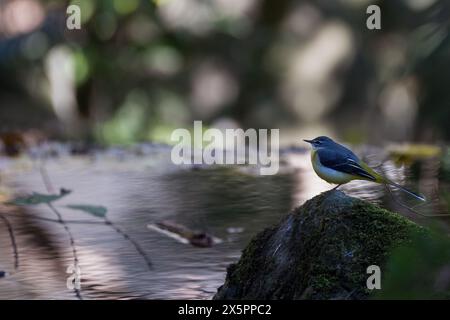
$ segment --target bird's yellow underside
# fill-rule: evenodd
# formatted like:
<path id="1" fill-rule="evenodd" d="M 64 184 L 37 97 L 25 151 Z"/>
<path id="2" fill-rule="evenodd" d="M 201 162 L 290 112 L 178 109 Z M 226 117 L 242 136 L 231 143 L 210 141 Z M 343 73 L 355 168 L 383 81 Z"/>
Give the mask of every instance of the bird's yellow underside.
<path id="1" fill-rule="evenodd" d="M 361 176 L 353 175 L 342 172 L 340 172 L 324 166 L 320 162 L 319 157 L 316 151 L 314 149 L 311 154 L 311 159 L 314 170 L 319 177 L 326 181 L 330 183 L 337 184 L 345 184 L 353 180 L 371 180 Z M 383 178 L 364 163 L 359 164 L 369 173 L 374 176 L 378 180 L 375 182 L 380 182 Z"/>

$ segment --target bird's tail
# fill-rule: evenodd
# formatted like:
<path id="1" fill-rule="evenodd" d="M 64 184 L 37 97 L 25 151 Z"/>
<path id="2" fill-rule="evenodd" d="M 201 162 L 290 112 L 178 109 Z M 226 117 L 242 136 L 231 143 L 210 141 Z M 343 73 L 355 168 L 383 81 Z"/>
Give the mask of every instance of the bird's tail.
<path id="1" fill-rule="evenodd" d="M 385 177 L 383 182 L 390 185 L 391 185 L 416 198 L 420 200 L 425 202 L 427 201 L 425 197 L 425 196 L 422 195 L 418 193 L 412 191 L 390 180 L 386 178 Z"/>
<path id="2" fill-rule="evenodd" d="M 371 181 L 388 185 L 391 185 L 416 198 L 422 201 L 427 202 L 426 198 L 422 195 L 414 192 L 394 182 L 382 175 L 376 172 L 366 164 L 364 162 L 360 162 L 359 164 L 368 174 L 372 176 L 375 180 Z"/>

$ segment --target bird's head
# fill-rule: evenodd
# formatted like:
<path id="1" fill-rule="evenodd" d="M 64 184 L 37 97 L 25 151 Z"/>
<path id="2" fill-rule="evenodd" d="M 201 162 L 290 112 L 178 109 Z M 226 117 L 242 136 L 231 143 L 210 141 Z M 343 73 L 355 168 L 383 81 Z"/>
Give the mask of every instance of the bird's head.
<path id="1" fill-rule="evenodd" d="M 304 139 L 304 141 L 310 144 L 312 144 L 311 145 L 313 149 L 317 149 L 329 146 L 331 146 L 335 143 L 331 138 L 324 136 L 320 136 L 312 140 L 310 140 Z"/>

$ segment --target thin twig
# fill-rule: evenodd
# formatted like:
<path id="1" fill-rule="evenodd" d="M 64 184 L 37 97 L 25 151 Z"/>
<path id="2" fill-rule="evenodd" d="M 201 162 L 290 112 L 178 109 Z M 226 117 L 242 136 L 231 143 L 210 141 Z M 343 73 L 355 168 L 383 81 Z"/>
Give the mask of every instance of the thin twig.
<path id="1" fill-rule="evenodd" d="M 118 233 L 122 235 L 124 238 L 132 243 L 138 253 L 142 256 L 150 270 L 152 269 L 152 264 L 151 260 L 148 256 L 143 248 L 132 238 L 128 234 L 123 231 L 111 221 L 105 217 L 103 222 L 98 222 L 109 226 Z M 69 235 L 71 241 L 73 254 L 74 254 L 75 265 L 78 265 L 77 253 L 75 247 L 73 237 L 67 225 L 68 221 L 64 221 L 60 213 L 50 204 L 48 204 L 51 208 L 54 213 L 58 215 L 58 220 L 54 220 L 45 218 L 38 218 L 43 220 L 61 223 L 64 227 Z M 48 192 L 50 193 L 53 188 L 50 178 L 43 164 L 42 166 L 41 164 L 40 169 L 41 176 Z M 89 221 L 70 221 L 70 223 L 86 223 L 93 224 L 97 222 Z"/>
<path id="2" fill-rule="evenodd" d="M 409 207 L 409 206 L 397 200 L 393 193 L 388 184 L 384 183 L 384 186 L 388 192 L 388 193 L 394 202 L 402 207 L 415 214 L 424 217 L 428 218 L 431 217 L 441 217 L 450 216 L 450 214 L 433 214 L 429 215 L 418 212 L 415 208 L 419 207 L 425 204 L 426 203 L 422 203 L 417 205 L 413 207 Z M 381 166 L 380 169 L 384 176 L 386 176 L 385 171 Z"/>
<path id="3" fill-rule="evenodd" d="M 114 223 L 110 220 L 105 218 L 104 221 L 77 220 L 64 220 L 64 224 L 87 224 L 106 225 L 112 228 L 116 232 L 120 234 L 127 240 L 131 242 L 136 249 L 137 252 L 143 257 L 150 269 L 152 268 L 152 264 L 151 260 L 145 252 L 145 250 L 133 239 L 126 233 L 122 230 Z M 43 217 L 39 217 L 31 216 L 32 219 L 45 221 L 47 222 L 60 223 L 62 221 Z"/>
<path id="4" fill-rule="evenodd" d="M 45 167 L 44 160 L 42 160 L 42 162 L 39 166 L 39 170 L 45 186 L 49 194 L 50 193 L 54 193 L 54 189 L 47 171 Z"/>
<path id="5" fill-rule="evenodd" d="M 77 270 L 79 266 L 78 256 L 73 235 L 70 229 L 64 220 L 59 212 L 51 203 L 47 203 L 47 205 L 53 213 L 57 216 L 58 220 L 57 220 L 64 228 L 69 238 L 72 251 L 74 266 L 75 270 Z M 53 186 L 50 179 L 48 174 L 44 166 L 44 162 L 40 166 L 40 173 L 44 184 L 46 188 L 48 193 L 53 193 Z M 76 296 L 79 300 L 82 300 L 81 292 L 80 289 L 74 287 L 74 291 Z"/>
<path id="6" fill-rule="evenodd" d="M 124 238 L 132 243 L 138 253 L 143 257 L 147 264 L 147 265 L 151 271 L 152 269 L 152 264 L 151 260 L 148 256 L 143 248 L 133 239 L 126 233 L 124 232 L 111 221 L 105 217 L 104 220 L 105 224 L 106 224 L 112 227 L 117 233 L 121 234 Z"/>
<path id="7" fill-rule="evenodd" d="M 76 250 L 74 238 L 70 229 L 66 223 L 62 218 L 62 216 L 54 207 L 51 203 L 47 203 L 47 205 L 55 214 L 58 218 L 58 221 L 64 228 L 69 237 L 70 243 L 72 250 L 74 265 L 75 270 L 77 270 L 79 266 L 79 262 L 78 257 L 77 250 Z M 82 298 L 80 290 L 74 287 L 74 291 L 78 299 L 82 300 Z"/>
<path id="8" fill-rule="evenodd" d="M 387 184 L 384 184 L 385 187 L 391 197 L 393 201 L 402 207 L 415 214 L 419 215 L 423 217 L 441 217 L 450 216 L 450 214 L 433 214 L 429 215 L 421 213 L 406 205 L 396 199 L 391 190 Z"/>
<path id="9" fill-rule="evenodd" d="M 0 220 L 1 218 L 4 222 L 8 230 L 11 241 L 12 246 L 14 255 L 14 260 L 15 262 L 14 265 L 16 271 L 19 267 L 19 257 L 17 244 L 15 238 L 14 232 L 12 226 L 12 225 L 8 219 L 4 216 L 1 213 L 0 216 Z"/>

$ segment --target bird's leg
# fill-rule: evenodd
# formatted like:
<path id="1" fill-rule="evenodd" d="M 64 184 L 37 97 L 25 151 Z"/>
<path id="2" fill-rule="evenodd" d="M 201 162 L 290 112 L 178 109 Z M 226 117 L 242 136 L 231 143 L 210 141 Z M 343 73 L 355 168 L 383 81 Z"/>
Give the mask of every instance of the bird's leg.
<path id="1" fill-rule="evenodd" d="M 338 184 L 338 185 L 330 190 L 331 191 L 338 189 L 342 184 Z"/>

